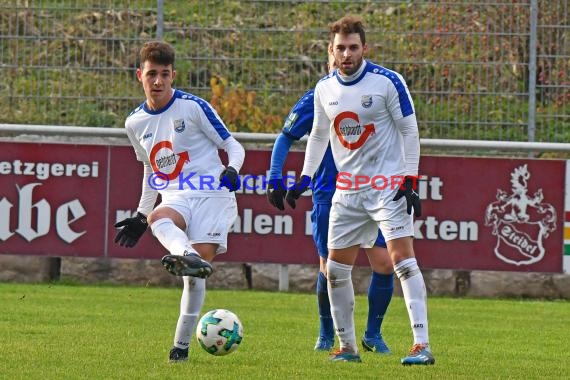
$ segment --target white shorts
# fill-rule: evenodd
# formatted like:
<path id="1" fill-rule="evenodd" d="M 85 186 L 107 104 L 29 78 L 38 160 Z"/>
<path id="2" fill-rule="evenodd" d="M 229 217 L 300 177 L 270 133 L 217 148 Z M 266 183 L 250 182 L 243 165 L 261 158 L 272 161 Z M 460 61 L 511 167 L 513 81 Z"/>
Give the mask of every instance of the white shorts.
<path id="1" fill-rule="evenodd" d="M 369 248 L 373 246 L 378 236 L 378 227 L 382 232 L 386 241 L 408 236 L 414 236 L 413 217 L 407 214 L 405 196 L 395 202 L 393 199 L 398 189 L 387 188 L 383 190 L 371 188 L 370 189 L 355 193 L 337 192 L 333 196 L 329 222 L 328 247 L 332 249 L 341 249 L 359 245 L 364 248 Z"/>
<path id="2" fill-rule="evenodd" d="M 186 226 L 186 233 L 191 244 L 200 243 L 209 243 L 218 244 L 216 254 L 226 253 L 227 249 L 227 236 L 237 217 L 237 203 L 235 198 L 231 197 L 197 198 L 192 198 L 174 195 L 163 198 L 162 202 L 156 208 L 167 207 L 173 209 L 183 216 Z"/>

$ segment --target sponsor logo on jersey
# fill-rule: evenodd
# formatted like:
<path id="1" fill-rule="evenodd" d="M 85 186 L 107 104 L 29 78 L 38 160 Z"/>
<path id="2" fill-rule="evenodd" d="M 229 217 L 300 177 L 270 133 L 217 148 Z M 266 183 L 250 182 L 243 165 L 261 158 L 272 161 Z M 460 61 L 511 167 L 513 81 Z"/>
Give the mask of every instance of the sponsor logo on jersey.
<path id="1" fill-rule="evenodd" d="M 153 136 L 153 134 L 152 133 L 148 133 L 144 135 L 143 135 L 141 140 L 143 141 Z"/>
<path id="2" fill-rule="evenodd" d="M 371 107 L 373 102 L 372 101 L 372 95 L 363 95 L 361 98 L 361 103 L 364 108 L 369 108 Z"/>
<path id="3" fill-rule="evenodd" d="M 176 119 L 178 120 L 174 120 L 173 125 L 174 123 L 174 130 L 178 133 L 180 133 L 184 131 L 185 129 L 185 124 L 183 119 Z"/>
<path id="4" fill-rule="evenodd" d="M 172 142 L 166 140 L 156 143 L 152 148 L 149 157 L 151 165 L 154 171 L 163 173 L 161 169 L 167 166 L 176 165 L 170 173 L 164 173 L 169 180 L 175 179 L 180 174 L 185 163 L 190 160 L 188 152 L 184 151 L 179 153 L 174 152 L 173 149 Z M 176 160 L 176 156 L 178 156 L 178 160 Z"/>
<path id="5" fill-rule="evenodd" d="M 341 144 L 347 149 L 352 150 L 360 148 L 370 136 L 374 134 L 375 132 L 374 124 L 372 123 L 361 125 L 358 114 L 350 111 L 345 111 L 338 114 L 335 118 L 333 122 L 335 132 Z"/>
<path id="6" fill-rule="evenodd" d="M 333 106 L 338 105 L 338 101 L 332 101 L 328 103 L 329 106 Z"/>

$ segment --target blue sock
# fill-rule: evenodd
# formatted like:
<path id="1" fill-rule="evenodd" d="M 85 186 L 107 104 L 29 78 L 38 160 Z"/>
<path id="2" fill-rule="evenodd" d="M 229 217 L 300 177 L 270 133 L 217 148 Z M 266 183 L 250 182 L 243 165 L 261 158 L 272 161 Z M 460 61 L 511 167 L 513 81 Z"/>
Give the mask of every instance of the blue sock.
<path id="1" fill-rule="evenodd" d="M 368 294 L 369 308 L 366 331 L 365 333 L 366 337 L 371 338 L 380 333 L 383 319 L 391 300 L 394 286 L 394 278 L 393 274 L 380 274 L 373 271 L 371 278 Z"/>
<path id="2" fill-rule="evenodd" d="M 320 336 L 330 339 L 334 339 L 334 326 L 332 317 L 330 309 L 330 303 L 328 295 L 327 286 L 327 280 L 324 274 L 319 271 L 316 288 L 317 292 L 318 308 L 320 319 Z"/>

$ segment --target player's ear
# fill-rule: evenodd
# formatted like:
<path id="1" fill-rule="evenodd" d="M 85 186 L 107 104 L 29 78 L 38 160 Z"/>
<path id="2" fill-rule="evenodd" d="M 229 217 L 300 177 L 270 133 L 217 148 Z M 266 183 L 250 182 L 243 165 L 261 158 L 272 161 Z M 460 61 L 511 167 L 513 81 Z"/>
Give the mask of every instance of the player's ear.
<path id="1" fill-rule="evenodd" d="M 142 72 L 141 68 L 137 68 L 136 71 L 136 76 L 139 82 L 142 82 Z"/>
<path id="2" fill-rule="evenodd" d="M 363 54 L 366 54 L 368 51 L 368 45 L 365 43 L 363 46 Z"/>

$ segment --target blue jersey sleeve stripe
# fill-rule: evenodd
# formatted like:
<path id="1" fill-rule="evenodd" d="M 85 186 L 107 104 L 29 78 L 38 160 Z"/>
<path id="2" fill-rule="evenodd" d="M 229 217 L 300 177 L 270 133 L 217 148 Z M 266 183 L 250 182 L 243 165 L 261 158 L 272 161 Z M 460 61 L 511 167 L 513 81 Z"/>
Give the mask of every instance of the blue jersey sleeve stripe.
<path id="1" fill-rule="evenodd" d="M 414 113 L 411 100 L 408 94 L 404 85 L 396 73 L 383 67 L 368 63 L 369 65 L 368 71 L 373 73 L 377 73 L 385 77 L 390 80 L 395 87 L 397 91 L 399 99 L 400 107 L 403 117 L 411 115 Z"/>
<path id="2" fill-rule="evenodd" d="M 210 123 L 223 141 L 232 136 L 228 130 L 219 118 L 217 117 L 215 112 L 210 104 L 201 98 L 191 94 L 182 92 L 177 90 L 177 93 L 180 98 L 184 99 L 184 98 L 192 100 L 198 104 L 205 114 Z"/>

